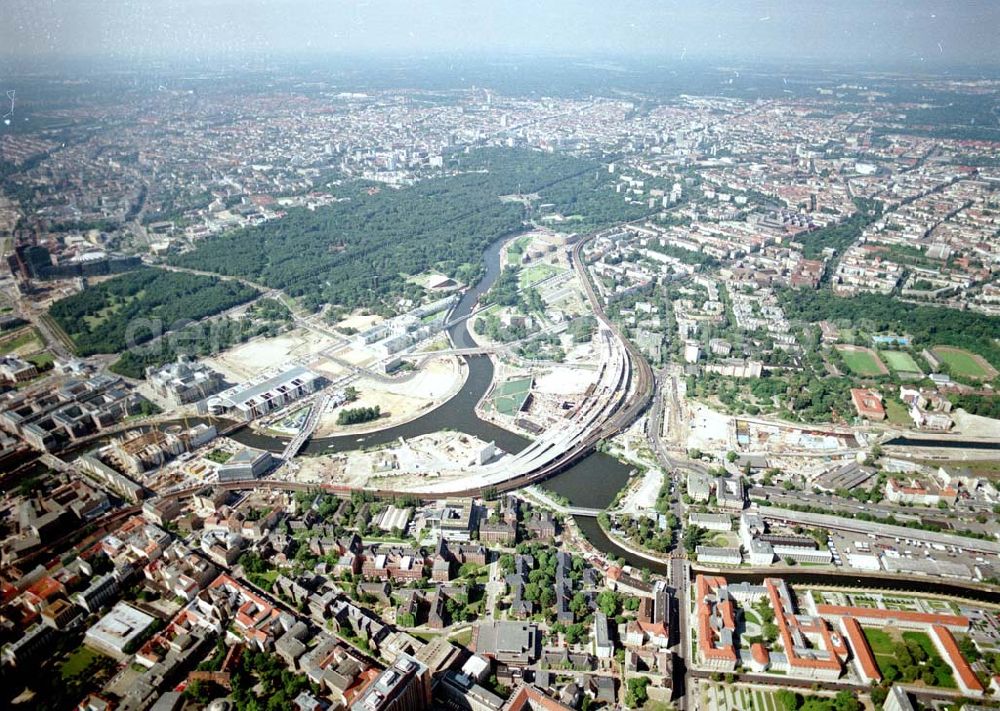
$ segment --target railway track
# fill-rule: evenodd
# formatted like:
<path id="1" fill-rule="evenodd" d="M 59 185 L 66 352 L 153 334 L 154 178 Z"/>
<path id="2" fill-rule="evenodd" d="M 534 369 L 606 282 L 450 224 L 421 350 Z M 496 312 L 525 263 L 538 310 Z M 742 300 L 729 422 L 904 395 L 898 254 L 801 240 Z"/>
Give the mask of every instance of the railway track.
<path id="1" fill-rule="evenodd" d="M 598 427 L 562 454 L 533 471 L 493 485 L 423 496 L 418 492 L 390 490 L 367 490 L 382 498 L 405 496 L 429 499 L 438 499 L 450 496 L 480 496 L 486 490 L 509 491 L 539 482 L 561 472 L 590 453 L 599 442 L 624 430 L 647 408 L 652 399 L 654 377 L 650 366 L 638 351 L 608 319 L 594 290 L 581 255 L 582 248 L 589 240 L 605 232 L 598 232 L 583 238 L 572 249 L 572 260 L 592 306 L 596 318 L 612 333 L 625 350 L 629 365 L 619 385 L 623 397 L 608 409 L 609 417 Z M 275 480 L 251 480 L 223 483 L 222 488 L 229 490 L 241 490 L 251 488 L 261 488 L 291 491 L 321 491 L 339 496 L 349 496 L 354 489 L 346 486 L 313 484 Z M 169 493 L 167 498 L 179 498 L 190 495 L 205 485 L 200 485 Z"/>

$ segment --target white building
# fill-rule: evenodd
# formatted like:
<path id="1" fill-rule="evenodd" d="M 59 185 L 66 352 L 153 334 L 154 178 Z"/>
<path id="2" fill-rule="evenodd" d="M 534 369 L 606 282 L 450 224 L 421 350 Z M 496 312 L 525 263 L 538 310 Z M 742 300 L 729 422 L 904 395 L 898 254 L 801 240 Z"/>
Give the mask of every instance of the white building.
<path id="1" fill-rule="evenodd" d="M 687 493 L 690 498 L 697 502 L 701 502 L 708 501 L 711 495 L 712 477 L 693 469 L 688 471 L 687 482 Z"/>
<path id="2" fill-rule="evenodd" d="M 768 542 L 756 539 L 752 539 L 749 544 L 745 546 L 749 563 L 756 566 L 765 565 L 771 565 L 774 561 L 775 554 L 774 547 Z"/>
<path id="3" fill-rule="evenodd" d="M 749 550 L 752 541 L 766 532 L 766 526 L 763 517 L 757 513 L 747 511 L 741 514 L 739 532 L 742 545 Z"/>
<path id="4" fill-rule="evenodd" d="M 304 367 L 296 366 L 252 386 L 241 386 L 230 389 L 210 398 L 206 402 L 208 411 L 214 414 L 231 411 L 247 421 L 261 417 L 303 397 L 316 391 L 321 381 L 321 377 Z"/>
<path id="5" fill-rule="evenodd" d="M 196 362 L 185 356 L 180 356 L 176 362 L 168 364 L 158 369 L 153 367 L 145 369 L 148 383 L 155 392 L 175 406 L 199 401 L 217 392 L 225 386 L 225 381 L 222 375 L 203 364 Z"/>
<path id="6" fill-rule="evenodd" d="M 701 352 L 700 346 L 697 341 L 690 340 L 685 342 L 683 355 L 685 362 L 693 364 L 698 362 Z"/>
<path id="7" fill-rule="evenodd" d="M 894 684 L 890 689 L 883 706 L 884 711 L 916 711 L 916 710 L 904 688 L 898 684 Z"/>
<path id="8" fill-rule="evenodd" d="M 137 642 L 154 621 L 153 617 L 123 602 L 119 602 L 111 610 L 85 633 L 84 643 L 120 661 L 124 660 L 129 654 L 130 645 Z"/>
<path id="9" fill-rule="evenodd" d="M 730 516 L 726 514 L 696 513 L 691 513 L 688 518 L 689 525 L 694 526 L 708 530 L 724 532 L 732 530 L 732 524 Z"/>
<path id="10" fill-rule="evenodd" d="M 866 553 L 857 553 L 849 552 L 845 555 L 849 566 L 859 570 L 870 571 L 877 571 L 881 569 L 881 564 L 877 555 Z"/>
<path id="11" fill-rule="evenodd" d="M 607 618 L 602 612 L 597 611 L 594 616 L 593 626 L 594 628 L 593 633 L 595 654 L 598 659 L 606 660 L 611 659 L 614 653 L 614 646 L 610 638 Z"/>
<path id="12" fill-rule="evenodd" d="M 827 549 L 815 549 L 798 546 L 777 544 L 773 546 L 774 554 L 783 560 L 787 558 L 794 560 L 796 563 L 825 564 L 832 564 L 832 552 Z"/>
<path id="13" fill-rule="evenodd" d="M 742 556 L 739 548 L 725 547 L 698 546 L 696 549 L 697 562 L 702 563 L 739 566 L 742 562 Z"/>

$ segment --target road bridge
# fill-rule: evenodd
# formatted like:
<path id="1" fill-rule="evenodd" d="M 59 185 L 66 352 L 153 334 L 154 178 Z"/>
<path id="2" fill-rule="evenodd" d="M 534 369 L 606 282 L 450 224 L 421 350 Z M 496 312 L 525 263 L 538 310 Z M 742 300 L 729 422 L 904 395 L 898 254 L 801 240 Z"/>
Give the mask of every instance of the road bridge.
<path id="1" fill-rule="evenodd" d="M 319 422 L 321 416 L 326 409 L 333 395 L 328 387 L 309 405 L 310 410 L 305 422 L 294 437 L 287 444 L 281 456 L 282 461 L 288 462 L 297 455 L 314 431 Z"/>

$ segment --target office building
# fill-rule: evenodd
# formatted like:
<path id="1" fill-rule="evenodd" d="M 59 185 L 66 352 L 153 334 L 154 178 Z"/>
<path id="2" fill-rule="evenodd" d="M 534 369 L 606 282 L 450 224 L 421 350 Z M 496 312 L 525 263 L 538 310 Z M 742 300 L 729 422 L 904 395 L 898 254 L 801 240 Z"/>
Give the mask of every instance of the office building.
<path id="1" fill-rule="evenodd" d="M 428 667 L 408 654 L 403 653 L 399 655 L 393 664 L 379 675 L 368 688 L 351 706 L 352 711 L 422 711 L 431 705 L 431 680 Z"/>

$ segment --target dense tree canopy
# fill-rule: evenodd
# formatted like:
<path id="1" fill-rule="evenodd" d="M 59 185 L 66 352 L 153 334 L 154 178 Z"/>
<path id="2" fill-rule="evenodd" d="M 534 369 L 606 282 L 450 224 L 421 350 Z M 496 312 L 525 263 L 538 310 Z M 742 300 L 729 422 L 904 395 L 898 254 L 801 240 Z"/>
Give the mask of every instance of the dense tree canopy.
<path id="1" fill-rule="evenodd" d="M 144 268 L 114 277 L 54 303 L 50 309 L 50 314 L 72 339 L 80 355 L 120 352 L 131 346 L 140 344 L 181 326 L 186 322 L 214 315 L 252 299 L 259 294 L 257 290 L 239 283 L 211 277 Z"/>
<path id="2" fill-rule="evenodd" d="M 788 318 L 814 322 L 828 320 L 870 333 L 892 332 L 910 334 L 914 348 L 923 348 L 935 345 L 949 345 L 968 349 L 981 355 L 996 367 L 1000 367 L 1000 318 L 974 312 L 906 303 L 886 295 L 864 294 L 847 298 L 836 297 L 830 290 L 823 289 L 816 291 L 785 291 L 781 298 Z"/>
<path id="3" fill-rule="evenodd" d="M 486 149 L 452 157 L 447 167 L 458 174 L 425 180 L 404 189 L 376 189 L 358 183 L 342 189 L 344 200 L 315 210 L 293 210 L 283 219 L 205 239 L 194 251 L 173 258 L 178 265 L 245 277 L 301 298 L 309 309 L 328 302 L 348 307 L 375 306 L 386 297 L 403 292 L 406 277 L 434 268 L 466 282 L 478 272 L 482 252 L 492 241 L 521 229 L 528 214 L 522 201 L 500 199 L 503 195 L 536 194 L 553 209 L 568 213 L 586 212 L 589 217 L 579 225 L 603 224 L 642 215 L 613 192 L 608 176 L 596 163 L 564 155 L 537 152 Z"/>

